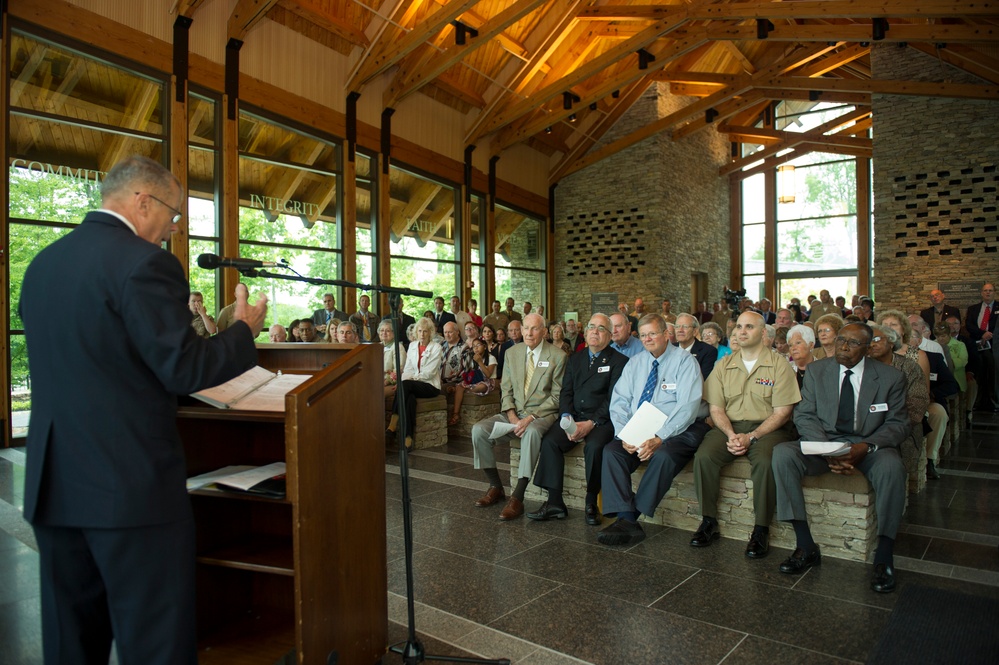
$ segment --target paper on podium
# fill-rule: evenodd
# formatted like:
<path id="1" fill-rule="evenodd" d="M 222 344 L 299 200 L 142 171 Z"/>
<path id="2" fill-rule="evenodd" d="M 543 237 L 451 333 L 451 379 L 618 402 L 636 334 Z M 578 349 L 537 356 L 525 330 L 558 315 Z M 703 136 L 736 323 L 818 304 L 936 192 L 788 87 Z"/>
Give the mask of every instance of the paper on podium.
<path id="1" fill-rule="evenodd" d="M 841 456 L 851 451 L 851 444 L 835 441 L 806 441 L 802 440 L 800 443 L 803 454 L 811 455 L 834 456 Z"/>
<path id="2" fill-rule="evenodd" d="M 489 438 L 495 440 L 513 432 L 516 427 L 514 424 L 498 422 L 496 422 L 490 434 Z"/>
<path id="3" fill-rule="evenodd" d="M 617 437 L 632 446 L 639 446 L 647 440 L 656 435 L 668 418 L 668 416 L 655 407 L 649 402 L 644 402 L 624 427 Z"/>

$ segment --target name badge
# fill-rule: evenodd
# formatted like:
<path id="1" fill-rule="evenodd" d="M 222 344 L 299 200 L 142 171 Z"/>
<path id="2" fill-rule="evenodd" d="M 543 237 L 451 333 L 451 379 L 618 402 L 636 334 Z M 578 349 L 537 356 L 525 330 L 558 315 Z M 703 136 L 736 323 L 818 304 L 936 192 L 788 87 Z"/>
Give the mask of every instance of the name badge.
<path id="1" fill-rule="evenodd" d="M 673 390 L 675 391 L 677 387 L 677 384 L 664 383 L 661 387 L 662 390 Z"/>
<path id="2" fill-rule="evenodd" d="M 884 412 L 888 412 L 888 407 L 887 403 L 880 403 L 878 404 L 872 404 L 870 407 L 870 413 Z"/>
<path id="3" fill-rule="evenodd" d="M 537 367 L 542 368 L 544 368 L 549 367 L 550 363 L 549 361 L 542 361 L 538 362 Z"/>
<path id="4" fill-rule="evenodd" d="M 601 366 L 597 368 L 597 373 L 605 373 L 610 371 L 610 366 Z"/>
<path id="5" fill-rule="evenodd" d="M 930 373 L 929 376 L 929 380 L 932 381 L 937 381 L 938 377 L 938 373 Z"/>

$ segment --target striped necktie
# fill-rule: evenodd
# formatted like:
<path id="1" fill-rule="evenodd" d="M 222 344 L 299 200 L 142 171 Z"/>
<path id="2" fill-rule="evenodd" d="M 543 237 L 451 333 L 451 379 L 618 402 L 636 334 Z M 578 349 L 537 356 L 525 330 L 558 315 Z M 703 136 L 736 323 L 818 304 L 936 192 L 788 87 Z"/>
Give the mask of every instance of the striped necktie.
<path id="1" fill-rule="evenodd" d="M 535 370 L 535 362 L 533 352 L 534 351 L 528 348 L 527 359 L 527 363 L 525 377 L 524 391 L 526 396 Z"/>
<path id="2" fill-rule="evenodd" d="M 640 399 L 639 406 L 652 400 L 658 380 L 658 370 L 659 364 L 657 358 L 653 363 Z"/>

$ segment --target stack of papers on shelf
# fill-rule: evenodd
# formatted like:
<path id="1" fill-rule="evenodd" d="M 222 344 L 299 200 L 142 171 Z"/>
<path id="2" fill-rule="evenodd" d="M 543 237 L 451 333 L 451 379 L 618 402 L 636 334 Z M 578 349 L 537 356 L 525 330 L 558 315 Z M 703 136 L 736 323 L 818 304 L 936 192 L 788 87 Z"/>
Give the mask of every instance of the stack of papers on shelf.
<path id="1" fill-rule="evenodd" d="M 286 494 L 285 476 L 286 472 L 286 466 L 284 462 L 278 462 L 258 467 L 258 466 L 237 465 L 224 467 L 215 471 L 187 479 L 187 491 L 214 487 L 221 490 L 243 492 L 276 498 L 284 498 Z"/>

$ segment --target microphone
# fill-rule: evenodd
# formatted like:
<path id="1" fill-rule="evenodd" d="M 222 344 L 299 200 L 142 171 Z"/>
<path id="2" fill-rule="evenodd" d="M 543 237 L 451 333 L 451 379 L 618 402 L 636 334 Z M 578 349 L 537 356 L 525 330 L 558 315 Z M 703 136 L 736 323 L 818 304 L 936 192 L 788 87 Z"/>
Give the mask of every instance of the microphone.
<path id="1" fill-rule="evenodd" d="M 205 269 L 213 269 L 223 267 L 231 267 L 240 270 L 250 270 L 263 267 L 267 267 L 284 266 L 284 263 L 273 262 L 242 258 L 226 258 L 220 257 L 214 254 L 205 253 L 198 256 L 197 262 L 199 267 Z"/>

